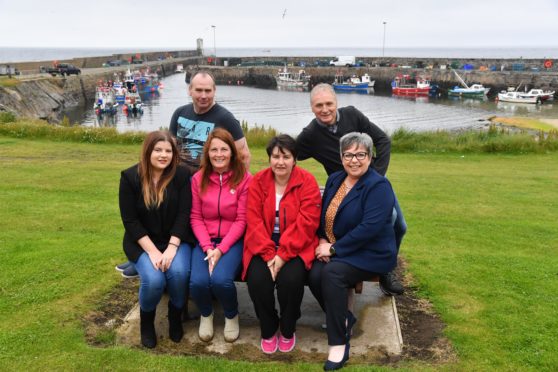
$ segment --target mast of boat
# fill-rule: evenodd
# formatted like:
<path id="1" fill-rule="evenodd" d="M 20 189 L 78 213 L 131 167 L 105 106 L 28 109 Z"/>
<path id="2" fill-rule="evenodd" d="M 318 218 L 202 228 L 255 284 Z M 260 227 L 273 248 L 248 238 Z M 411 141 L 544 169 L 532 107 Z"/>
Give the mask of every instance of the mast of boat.
<path id="1" fill-rule="evenodd" d="M 450 67 L 450 68 L 454 73 L 460 82 L 464 87 L 468 89 L 469 87 L 465 82 L 457 73 L 454 69 Z"/>

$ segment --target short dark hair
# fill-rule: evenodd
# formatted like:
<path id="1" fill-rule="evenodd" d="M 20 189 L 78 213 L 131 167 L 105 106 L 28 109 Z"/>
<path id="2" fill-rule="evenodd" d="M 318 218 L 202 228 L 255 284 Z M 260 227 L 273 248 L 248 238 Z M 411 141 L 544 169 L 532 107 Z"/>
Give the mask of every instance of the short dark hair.
<path id="1" fill-rule="evenodd" d="M 269 160 L 274 148 L 278 147 L 281 152 L 285 154 L 285 150 L 289 151 L 293 156 L 296 161 L 297 155 L 296 142 L 292 136 L 285 134 L 281 134 L 272 138 L 267 145 L 266 150 Z"/>
<path id="2" fill-rule="evenodd" d="M 210 77 L 212 79 L 213 83 L 213 88 L 215 89 L 216 84 L 215 83 L 215 79 L 212 73 L 206 70 L 198 70 L 194 72 L 190 78 L 190 83 L 192 82 L 195 77 L 199 75 L 206 76 Z M 188 86 L 191 87 L 191 84 Z"/>

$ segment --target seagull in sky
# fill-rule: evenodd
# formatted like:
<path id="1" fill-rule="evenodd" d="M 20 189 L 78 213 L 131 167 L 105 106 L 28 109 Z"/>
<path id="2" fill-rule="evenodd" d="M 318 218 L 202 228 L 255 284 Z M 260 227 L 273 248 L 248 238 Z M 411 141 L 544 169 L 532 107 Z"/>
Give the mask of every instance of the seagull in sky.
<path id="1" fill-rule="evenodd" d="M 282 19 L 284 19 L 287 12 L 287 10 L 285 7 L 282 17 Z"/>

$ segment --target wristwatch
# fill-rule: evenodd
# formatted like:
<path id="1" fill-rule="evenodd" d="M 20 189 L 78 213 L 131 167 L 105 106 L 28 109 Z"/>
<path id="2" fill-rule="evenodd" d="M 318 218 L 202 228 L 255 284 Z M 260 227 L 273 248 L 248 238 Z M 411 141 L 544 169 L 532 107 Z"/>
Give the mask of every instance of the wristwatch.
<path id="1" fill-rule="evenodd" d="M 330 256 L 334 256 L 336 253 L 336 249 L 335 251 L 334 245 L 331 245 L 329 249 Z"/>

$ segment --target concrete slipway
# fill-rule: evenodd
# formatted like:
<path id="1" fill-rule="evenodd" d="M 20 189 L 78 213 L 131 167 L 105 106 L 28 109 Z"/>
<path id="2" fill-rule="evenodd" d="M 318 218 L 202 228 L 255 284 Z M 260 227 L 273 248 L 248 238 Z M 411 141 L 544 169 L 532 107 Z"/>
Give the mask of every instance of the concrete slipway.
<path id="1" fill-rule="evenodd" d="M 175 344 L 168 339 L 167 298 L 163 298 L 157 310 L 156 327 L 159 342 L 156 351 L 191 355 L 196 354 L 220 355 L 234 359 L 252 360 L 274 360 L 275 356 L 282 357 L 279 352 L 270 357 L 261 353 L 259 346 L 260 338 L 260 329 L 245 283 L 237 283 L 240 315 L 240 337 L 235 343 L 225 343 L 223 336 L 224 317 L 219 305 L 215 305 L 215 335 L 212 341 L 206 343 L 199 340 L 197 333 L 199 321 L 194 319 L 184 323 L 185 335 L 181 343 Z M 399 356 L 402 351 L 402 338 L 398 318 L 395 298 L 383 295 L 377 282 L 365 282 L 362 294 L 355 295 L 355 313 L 358 318 L 351 341 L 351 363 L 372 363 L 376 360 Z M 321 328 L 326 318 L 308 288 L 306 288 L 302 306 L 302 315 L 297 324 L 297 343 L 292 361 L 302 360 L 313 361 L 324 361 L 327 353 L 327 333 Z M 137 303 L 127 316 L 123 324 L 117 331 L 117 343 L 141 347 L 139 331 L 139 306 Z M 195 309 L 195 305 L 191 303 L 189 307 Z"/>

